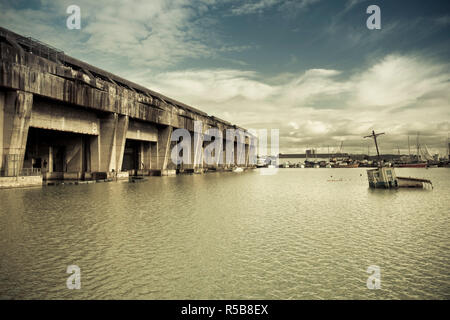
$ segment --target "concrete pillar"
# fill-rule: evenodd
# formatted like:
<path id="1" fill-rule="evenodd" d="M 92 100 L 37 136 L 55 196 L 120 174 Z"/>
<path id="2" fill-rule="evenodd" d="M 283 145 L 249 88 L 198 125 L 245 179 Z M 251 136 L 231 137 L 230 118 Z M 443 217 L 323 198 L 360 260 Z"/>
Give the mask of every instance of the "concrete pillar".
<path id="1" fill-rule="evenodd" d="M 142 158 L 143 168 L 141 169 L 149 170 L 151 167 L 151 143 L 149 142 L 142 142 L 142 150 L 141 148 L 142 154 Z"/>
<path id="2" fill-rule="evenodd" d="M 173 129 L 173 126 L 168 126 L 158 130 L 158 139 L 156 148 L 152 148 L 152 159 L 156 159 L 156 166 L 158 170 L 161 170 L 161 174 L 165 174 L 167 170 L 170 159 L 170 155 L 171 137 Z"/>
<path id="3" fill-rule="evenodd" d="M 122 166 L 125 147 L 127 131 L 128 131 L 129 120 L 129 116 L 119 116 L 118 118 L 116 134 L 116 171 L 121 171 Z"/>
<path id="4" fill-rule="evenodd" d="M 100 124 L 99 146 L 100 148 L 100 165 L 99 172 L 111 172 L 112 170 L 116 171 L 116 130 L 118 122 L 118 115 L 115 113 L 106 116 L 105 118 L 101 119 Z"/>
<path id="5" fill-rule="evenodd" d="M 138 169 L 141 170 L 145 169 L 144 156 L 144 142 L 142 141 L 139 142 L 138 163 Z"/>
<path id="6" fill-rule="evenodd" d="M 5 100 L 6 92 L 4 92 L 0 91 L 0 129 L 1 127 L 0 134 L 0 175 L 2 174 L 3 166 L 4 151 L 3 148 L 3 138 L 4 118 Z"/>
<path id="7" fill-rule="evenodd" d="M 234 152 L 233 163 L 231 164 L 238 166 L 239 162 L 238 144 L 235 140 L 233 144 L 234 146 Z"/>
<path id="8" fill-rule="evenodd" d="M 225 157 L 225 164 L 226 168 L 232 168 L 236 161 L 236 148 L 234 138 L 234 136 L 232 140 L 228 137 L 227 136 L 225 143 L 225 153 L 224 151 Z"/>
<path id="9" fill-rule="evenodd" d="M 257 159 L 257 145 L 258 141 L 256 137 L 254 136 L 249 136 L 248 139 L 248 144 L 246 145 L 247 159 L 247 166 L 252 167 L 256 165 Z"/>
<path id="10" fill-rule="evenodd" d="M 226 138 L 224 138 L 223 141 L 223 148 L 221 160 L 221 167 L 223 168 L 227 168 L 226 150 L 227 146 L 227 142 Z M 225 137 L 225 135 L 223 136 Z"/>
<path id="11" fill-rule="evenodd" d="M 51 146 L 49 146 L 48 161 L 48 172 L 51 173 L 53 172 L 53 147 Z"/>
<path id="12" fill-rule="evenodd" d="M 248 167 L 249 165 L 249 154 L 250 148 L 248 143 L 246 143 L 245 146 L 245 167 Z"/>
<path id="13" fill-rule="evenodd" d="M 241 138 L 240 140 L 238 137 L 238 141 L 236 145 L 237 147 L 237 163 L 236 161 L 237 166 L 245 166 L 246 164 L 246 145 L 243 139 Z"/>
<path id="14" fill-rule="evenodd" d="M 90 137 L 90 144 L 89 151 L 90 157 L 89 155 L 90 168 L 91 172 L 100 172 L 100 136 L 94 136 Z"/>
<path id="15" fill-rule="evenodd" d="M 90 150 L 91 158 L 91 167 L 93 172 L 113 172 L 111 171 L 119 172 L 122 166 L 126 137 L 129 121 L 128 116 L 120 116 L 115 113 L 100 119 L 100 135 L 91 139 L 91 146 Z"/>
<path id="16" fill-rule="evenodd" d="M 190 147 L 189 151 L 187 149 L 183 149 L 183 154 L 188 152 L 190 152 L 189 161 L 183 162 L 182 164 L 182 168 L 186 170 L 194 170 L 195 168 L 195 149 L 194 136 L 194 132 L 190 131 L 189 130 L 190 138 Z M 178 150 L 178 154 L 180 151 L 181 150 Z"/>
<path id="17" fill-rule="evenodd" d="M 257 153 L 258 149 L 257 147 L 259 142 L 258 138 L 254 137 L 252 137 L 250 146 L 249 159 L 250 163 L 252 166 L 256 165 L 257 161 Z M 277 154 L 277 158 L 278 160 L 278 156 Z M 278 165 L 278 162 L 277 163 Z"/>
<path id="18" fill-rule="evenodd" d="M 199 132 L 195 132 L 192 140 L 193 146 L 192 150 L 193 152 L 193 156 L 194 170 L 199 169 L 197 170 L 201 170 L 203 167 L 203 133 Z"/>
<path id="19" fill-rule="evenodd" d="M 184 168 L 196 170 L 201 170 L 203 167 L 203 134 L 199 132 L 190 132 L 191 136 L 191 163 L 184 166 Z"/>
<path id="20" fill-rule="evenodd" d="M 81 136 L 77 136 L 67 141 L 66 148 L 66 155 L 65 159 L 66 165 L 66 172 L 73 173 L 81 173 L 83 170 L 83 157 L 84 159 L 83 150 L 83 142 Z"/>
<path id="21" fill-rule="evenodd" d="M 217 162 L 215 164 L 216 169 L 223 167 L 223 153 L 224 155 L 223 148 L 223 138 L 221 138 L 221 142 L 220 147 L 216 152 L 218 153 L 215 156 L 215 157 L 217 160 Z"/>
<path id="22" fill-rule="evenodd" d="M 223 156 L 223 136 L 221 131 L 217 129 L 214 129 L 210 131 L 204 131 L 206 132 L 203 136 L 203 140 L 204 140 L 202 153 L 203 157 L 203 166 L 205 167 L 217 169 L 222 166 Z M 212 157 L 208 160 L 207 157 Z M 209 128 L 206 130 L 210 130 Z"/>
<path id="23" fill-rule="evenodd" d="M 91 154 L 90 145 L 92 137 L 90 136 L 85 136 L 83 142 L 85 165 L 84 172 L 92 172 L 91 167 L 91 163 L 90 158 L 91 160 Z"/>
<path id="24" fill-rule="evenodd" d="M 2 92 L 0 96 L 0 128 L 4 128 L 0 135 L 0 170 L 7 170 L 6 174 L 19 174 L 23 166 L 23 161 L 25 153 L 33 101 L 33 94 L 18 90 L 14 91 Z"/>
<path id="25" fill-rule="evenodd" d="M 191 136 L 191 164 L 186 167 L 195 171 L 202 171 L 203 167 L 204 167 L 203 162 L 203 150 L 204 134 L 206 130 L 205 126 L 204 126 L 203 122 L 199 121 L 194 121 L 194 131 L 190 132 Z"/>
<path id="26" fill-rule="evenodd" d="M 157 143 L 153 142 L 151 142 L 149 146 L 149 150 L 150 164 L 149 168 L 152 170 L 156 170 L 158 169 L 157 162 Z"/>

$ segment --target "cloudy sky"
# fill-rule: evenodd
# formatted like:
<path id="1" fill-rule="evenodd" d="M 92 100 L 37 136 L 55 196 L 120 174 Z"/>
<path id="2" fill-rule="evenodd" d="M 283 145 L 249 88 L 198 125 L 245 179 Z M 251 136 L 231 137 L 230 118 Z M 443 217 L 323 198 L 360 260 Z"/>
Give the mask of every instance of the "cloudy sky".
<path id="1" fill-rule="evenodd" d="M 307 148 L 316 148 L 320 151 L 336 150 L 344 140 L 343 152 L 366 152 L 370 142 L 361 138 L 373 129 L 387 132 L 380 142 L 384 153 L 407 152 L 408 134 L 414 144 L 418 131 L 421 141 L 433 152 L 444 152 L 450 126 L 450 1 L 422 0 L 397 1 L 333 0 L 251 0 L 245 1 L 223 0 L 156 0 L 134 1 L 102 0 L 38 1 L 28 0 L 0 1 L 0 25 L 23 35 L 31 36 L 65 51 L 70 55 L 246 128 L 280 128 L 280 152 L 303 152 Z M 81 30 L 70 30 L 66 28 L 67 7 L 74 4 L 81 8 Z M 373 3 L 381 8 L 381 30 L 368 30 L 366 8 Z"/>

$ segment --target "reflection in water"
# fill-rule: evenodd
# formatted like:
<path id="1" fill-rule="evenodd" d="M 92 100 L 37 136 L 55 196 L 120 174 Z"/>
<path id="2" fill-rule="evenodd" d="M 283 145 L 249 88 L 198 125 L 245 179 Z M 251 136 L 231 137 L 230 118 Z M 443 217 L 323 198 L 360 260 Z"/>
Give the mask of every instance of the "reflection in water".
<path id="1" fill-rule="evenodd" d="M 225 173 L 171 177 L 151 177 L 144 183 L 123 182 L 13 190 L 0 190 L 0 298 L 165 299 L 307 299 L 330 298 L 383 299 L 450 298 L 450 264 L 449 231 L 450 169 L 400 169 L 398 174 L 432 179 L 434 191 L 410 190 L 368 190 L 365 169 L 282 169 L 274 176 L 259 175 L 258 170 L 241 174 Z M 66 285 L 66 267 L 73 264 L 81 267 L 81 290 L 67 290 Z M 371 265 L 381 266 L 382 290 L 367 290 L 367 268 Z"/>

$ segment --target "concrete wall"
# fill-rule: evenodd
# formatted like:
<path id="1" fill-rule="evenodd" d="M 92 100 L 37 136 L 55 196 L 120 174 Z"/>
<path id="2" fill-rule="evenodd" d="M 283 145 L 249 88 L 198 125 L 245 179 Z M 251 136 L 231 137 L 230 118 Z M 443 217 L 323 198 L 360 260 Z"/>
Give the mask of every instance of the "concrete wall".
<path id="1" fill-rule="evenodd" d="M 86 110 L 68 105 L 63 104 L 48 100 L 39 99 L 35 99 L 32 110 L 30 124 L 31 127 L 46 129 L 77 133 L 93 135 L 99 135 L 99 120 L 96 113 Z"/>
<path id="2" fill-rule="evenodd" d="M 19 90 L 14 91 L 0 92 L 0 124 L 2 125 L 0 128 L 1 133 L 0 138 L 1 142 L 0 155 L 0 171 L 9 171 L 12 169 L 20 171 L 22 168 L 30 122 L 32 104 L 33 102 L 33 95 Z M 18 159 L 22 159 L 18 162 L 16 160 Z"/>
<path id="3" fill-rule="evenodd" d="M 65 152 L 64 173 L 81 175 L 85 172 L 120 173 L 122 166 L 125 144 L 127 139 L 139 141 L 139 170 L 156 170 L 163 174 L 173 173 L 175 168 L 169 157 L 172 145 L 171 136 L 174 129 L 183 128 L 193 133 L 195 120 L 203 123 L 199 137 L 209 128 L 217 128 L 225 134 L 226 129 L 238 128 L 225 121 L 212 117 L 201 111 L 156 93 L 89 65 L 67 56 L 64 64 L 22 50 L 20 46 L 0 41 L 0 170 L 7 168 L 10 164 L 5 162 L 5 156 L 15 154 L 24 159 L 29 127 L 78 134 L 64 140 Z M 192 160 L 196 163 L 191 169 L 201 169 L 206 167 L 203 160 L 203 140 L 192 140 Z M 40 152 L 47 160 L 51 174 L 53 146 L 48 143 Z M 245 164 L 244 158 L 248 158 L 248 146 L 245 155 L 239 156 L 240 165 Z M 17 35 L 10 33 L 8 40 L 14 42 Z M 232 164 L 216 164 L 216 167 L 226 167 Z M 219 156 L 225 158 L 224 152 Z"/>
<path id="4" fill-rule="evenodd" d="M 126 138 L 129 139 L 146 141 L 157 142 L 158 140 L 158 130 L 156 126 L 149 123 L 146 123 L 134 120 L 130 120 Z"/>
<path id="5" fill-rule="evenodd" d="M 20 177 L 0 177 L 0 189 L 5 188 L 30 187 L 33 186 L 42 186 L 43 180 L 42 176 L 22 176 Z"/>

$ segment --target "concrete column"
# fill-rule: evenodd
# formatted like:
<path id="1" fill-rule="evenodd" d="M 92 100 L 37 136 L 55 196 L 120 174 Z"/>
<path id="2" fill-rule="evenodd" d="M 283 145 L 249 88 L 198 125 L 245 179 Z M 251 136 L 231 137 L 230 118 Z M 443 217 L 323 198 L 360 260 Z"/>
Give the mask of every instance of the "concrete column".
<path id="1" fill-rule="evenodd" d="M 198 132 L 190 132 L 191 136 L 191 163 L 184 166 L 185 168 L 195 170 L 193 171 L 203 168 L 203 134 L 202 134 Z"/>
<path id="2" fill-rule="evenodd" d="M 91 169 L 91 154 L 90 145 L 92 137 L 90 136 L 85 136 L 83 141 L 84 155 L 85 160 L 85 165 L 84 172 L 92 172 Z"/>
<path id="3" fill-rule="evenodd" d="M 193 152 L 193 156 L 194 170 L 197 169 L 202 169 L 203 167 L 203 133 L 197 132 L 196 131 L 192 140 L 193 146 L 192 150 Z"/>
<path id="4" fill-rule="evenodd" d="M 250 150 L 249 145 L 247 142 L 245 145 L 245 167 L 248 167 L 249 165 L 249 152 Z"/>
<path id="5" fill-rule="evenodd" d="M 190 171 L 195 169 L 195 156 L 196 154 L 195 149 L 194 136 L 195 136 L 194 132 L 190 131 L 189 130 L 190 138 L 190 148 L 189 152 L 190 152 L 189 162 L 185 163 L 182 164 L 182 168 Z M 183 152 L 188 152 L 188 150 L 184 149 Z"/>
<path id="6" fill-rule="evenodd" d="M 144 156 L 144 142 L 142 141 L 141 140 L 139 144 L 138 161 L 139 161 L 138 166 L 139 170 L 141 170 L 145 169 Z"/>
<path id="7" fill-rule="evenodd" d="M 33 94 L 18 90 L 14 91 L 3 92 L 0 97 L 0 128 L 3 128 L 0 138 L 1 142 L 0 147 L 0 168 L 3 170 L 9 170 L 8 174 L 18 174 L 23 166 L 23 161 L 25 153 L 33 101 Z"/>
<path id="8" fill-rule="evenodd" d="M 205 167 L 218 169 L 220 166 L 222 159 L 221 159 L 223 152 L 223 147 L 222 143 L 223 139 L 222 137 L 213 136 L 215 137 L 205 135 L 203 139 L 209 139 L 209 141 L 205 141 L 204 144 L 202 152 L 203 152 L 203 166 Z M 205 156 L 210 157 L 214 160 L 213 163 L 208 164 Z M 206 150 L 208 150 L 207 153 L 206 152 L 205 154 Z M 211 152 L 209 151 L 214 150 Z"/>
<path id="9" fill-rule="evenodd" d="M 116 134 L 116 171 L 121 171 L 122 166 L 125 147 L 127 131 L 128 131 L 129 120 L 129 116 L 119 116 L 118 119 Z"/>
<path id="10" fill-rule="evenodd" d="M 241 167 L 246 165 L 246 145 L 243 140 L 238 138 L 238 141 L 236 145 L 237 147 L 237 163 L 236 161 L 237 166 Z"/>
<path id="11" fill-rule="evenodd" d="M 227 141 L 226 138 L 224 138 L 223 141 L 223 149 L 221 159 L 221 166 L 222 168 L 226 168 L 227 167 L 226 154 Z M 223 136 L 225 137 L 225 135 Z"/>
<path id="12" fill-rule="evenodd" d="M 222 163 L 223 159 L 223 153 L 224 155 L 223 148 L 223 137 L 221 140 L 222 144 L 220 144 L 220 147 L 217 151 L 216 149 L 217 154 L 215 154 L 215 159 L 217 159 L 217 161 L 214 166 L 216 167 L 216 169 L 223 167 Z"/>
<path id="13" fill-rule="evenodd" d="M 142 142 L 142 158 L 143 168 L 141 169 L 149 170 L 151 167 L 151 143 L 149 142 Z"/>
<path id="14" fill-rule="evenodd" d="M 66 160 L 65 158 L 66 166 L 66 172 L 71 173 L 81 173 L 83 169 L 82 160 L 83 162 L 83 143 L 81 135 L 80 137 L 75 137 L 69 141 L 67 141 L 66 148 Z"/>
<path id="15" fill-rule="evenodd" d="M 150 169 L 153 170 L 158 170 L 157 157 L 158 152 L 157 151 L 157 143 L 151 142 L 149 147 L 150 159 Z"/>
<path id="16" fill-rule="evenodd" d="M 233 160 L 234 159 L 232 164 L 238 166 L 239 161 L 238 144 L 235 140 L 234 145 L 234 156 Z"/>
<path id="17" fill-rule="evenodd" d="M 248 147 L 247 162 L 247 166 L 249 166 L 251 167 L 256 165 L 257 159 L 257 145 L 258 141 L 256 137 L 254 136 L 249 136 L 248 139 Z"/>
<path id="18" fill-rule="evenodd" d="M 100 164 L 98 172 L 110 172 L 116 169 L 116 131 L 118 120 L 118 115 L 116 113 L 108 115 L 104 118 L 100 120 L 99 148 Z"/>
<path id="19" fill-rule="evenodd" d="M 115 113 L 106 116 L 100 120 L 100 133 L 98 137 L 91 140 L 91 161 L 92 171 L 103 172 L 113 172 L 111 171 L 119 172 L 122 166 L 126 137 L 129 120 L 127 116 L 120 116 Z"/>
<path id="20" fill-rule="evenodd" d="M 204 166 L 203 161 L 203 150 L 204 134 L 206 130 L 205 124 L 200 121 L 194 121 L 194 131 L 191 135 L 191 159 L 193 163 L 193 167 L 194 171 L 199 171 L 201 172 Z"/>
<path id="21" fill-rule="evenodd" d="M 4 118 L 5 100 L 6 92 L 4 92 L 0 91 L 0 129 L 1 127 L 0 134 L 0 175 L 3 168 L 3 160 L 4 156 L 3 143 L 3 134 L 4 122 Z"/>
<path id="22" fill-rule="evenodd" d="M 94 136 L 90 137 L 90 148 L 89 146 L 90 152 L 89 151 L 90 155 L 89 159 L 90 161 L 90 166 L 91 172 L 100 172 L 100 136 Z"/>
<path id="23" fill-rule="evenodd" d="M 157 162 L 157 170 L 161 170 L 161 174 L 165 174 L 165 171 L 167 171 L 168 163 L 170 160 L 170 153 L 171 137 L 173 129 L 173 126 L 168 126 L 158 130 L 158 138 L 157 147 L 152 149 L 152 158 L 156 158 Z"/>
<path id="24" fill-rule="evenodd" d="M 48 172 L 51 173 L 53 172 L 53 147 L 51 146 L 49 146 L 48 161 Z"/>
<path id="25" fill-rule="evenodd" d="M 234 138 L 233 136 L 233 140 L 227 137 L 227 138 L 225 142 L 225 162 L 226 168 L 230 168 L 231 167 L 235 164 L 236 158 L 236 148 Z"/>

